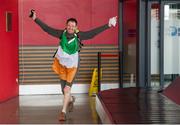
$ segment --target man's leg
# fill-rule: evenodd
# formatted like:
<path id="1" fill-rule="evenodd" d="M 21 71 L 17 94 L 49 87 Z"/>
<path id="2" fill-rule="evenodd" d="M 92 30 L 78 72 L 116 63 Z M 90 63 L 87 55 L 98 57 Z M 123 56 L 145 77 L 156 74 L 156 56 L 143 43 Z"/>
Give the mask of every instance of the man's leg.
<path id="1" fill-rule="evenodd" d="M 74 96 L 70 96 L 70 101 L 68 107 L 69 112 L 72 112 L 73 110 L 74 105 L 73 104 L 75 101 L 75 97 Z M 65 80 L 61 80 L 60 83 L 61 83 L 61 87 L 63 95 L 64 95 L 64 89 L 66 85 L 66 81 Z M 70 93 L 70 95 L 71 95 L 71 94 Z"/>
<path id="2" fill-rule="evenodd" d="M 66 113 L 68 106 L 69 103 L 71 98 L 71 87 L 67 86 L 65 86 L 64 91 L 64 99 L 62 112 L 65 112 Z"/>
<path id="3" fill-rule="evenodd" d="M 64 95 L 63 106 L 62 112 L 61 112 L 59 120 L 61 121 L 65 121 L 66 119 L 66 112 L 68 107 L 70 103 L 71 102 L 72 102 L 74 98 L 72 97 L 71 96 L 71 90 L 72 82 L 74 78 L 77 71 L 77 68 L 71 68 L 66 70 L 67 74 L 66 80 L 66 84 L 63 91 L 64 91 Z"/>
<path id="4" fill-rule="evenodd" d="M 64 88 L 64 94 L 63 107 L 62 112 L 61 112 L 59 120 L 61 121 L 65 121 L 66 119 L 66 113 L 71 97 L 71 87 L 66 85 Z"/>
<path id="5" fill-rule="evenodd" d="M 72 86 L 73 83 L 76 76 L 77 75 L 78 67 L 77 68 L 72 68 L 67 70 L 67 73 L 68 75 L 67 75 L 67 80 L 68 82 L 67 83 L 69 83 L 68 85 Z M 69 101 L 68 110 L 69 112 L 72 112 L 73 111 L 74 103 L 75 102 L 75 97 L 74 96 L 70 96 L 70 101 Z M 70 83 L 72 83 L 70 84 Z"/>
<path id="6" fill-rule="evenodd" d="M 61 79 L 60 81 L 61 85 L 61 90 L 64 95 L 64 89 L 66 85 L 66 81 Z"/>

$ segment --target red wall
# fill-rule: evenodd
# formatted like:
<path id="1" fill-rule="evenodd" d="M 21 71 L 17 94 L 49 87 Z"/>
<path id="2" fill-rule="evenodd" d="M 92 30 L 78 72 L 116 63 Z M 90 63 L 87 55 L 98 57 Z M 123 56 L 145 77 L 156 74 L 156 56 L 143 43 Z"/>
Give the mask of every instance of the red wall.
<path id="1" fill-rule="evenodd" d="M 124 11 L 123 9 L 124 14 L 123 12 L 124 17 L 123 17 L 124 33 L 124 43 L 125 45 L 134 43 L 135 45 L 136 43 L 136 34 L 137 36 L 136 32 L 137 26 L 136 28 L 137 22 L 137 17 L 138 17 L 137 13 L 136 9 L 137 11 L 137 0 L 127 0 L 129 1 L 125 1 L 123 5 Z"/>
<path id="2" fill-rule="evenodd" d="M 18 78 L 18 0 L 0 0 L 0 55 L 1 59 L 0 64 L 0 102 L 8 99 L 18 95 L 18 85 L 16 82 L 16 78 Z M 13 19 L 12 28 L 13 32 L 6 32 L 6 19 L 5 12 L 7 11 L 12 12 L 12 21 Z"/>
<path id="3" fill-rule="evenodd" d="M 32 8 L 36 10 L 37 12 L 38 17 L 41 19 L 50 26 L 51 26 L 58 29 L 64 29 L 65 25 L 66 19 L 70 17 L 76 17 L 79 23 L 78 25 L 80 30 L 83 31 L 89 30 L 96 27 L 107 23 L 110 17 L 118 15 L 118 0 L 21 0 L 19 3 L 20 8 L 19 11 L 20 17 L 19 15 L 20 35 L 20 44 L 27 45 L 58 45 L 59 40 L 58 39 L 48 35 L 39 28 L 28 16 L 31 9 Z M 108 30 L 97 36 L 94 39 L 85 41 L 84 40 L 85 44 L 117 44 L 118 42 L 118 27 Z"/>

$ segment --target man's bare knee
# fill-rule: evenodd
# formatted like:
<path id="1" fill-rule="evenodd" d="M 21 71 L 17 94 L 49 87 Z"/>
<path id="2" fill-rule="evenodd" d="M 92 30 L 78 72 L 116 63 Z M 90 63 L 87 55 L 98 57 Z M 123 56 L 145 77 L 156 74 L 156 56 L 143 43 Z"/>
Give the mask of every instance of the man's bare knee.
<path id="1" fill-rule="evenodd" d="M 71 88 L 72 87 L 66 86 L 64 88 L 64 94 L 70 94 Z"/>

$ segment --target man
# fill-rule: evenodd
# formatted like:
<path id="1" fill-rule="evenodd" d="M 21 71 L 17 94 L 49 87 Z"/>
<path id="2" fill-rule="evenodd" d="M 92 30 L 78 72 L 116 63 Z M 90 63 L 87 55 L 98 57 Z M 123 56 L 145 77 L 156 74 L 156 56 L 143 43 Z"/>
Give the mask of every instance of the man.
<path id="1" fill-rule="evenodd" d="M 99 27 L 86 32 L 80 31 L 77 30 L 77 20 L 74 18 L 69 18 L 66 22 L 66 26 L 65 30 L 61 30 L 52 28 L 47 25 L 37 18 L 36 13 L 33 9 L 30 16 L 45 32 L 46 32 L 51 35 L 59 39 L 60 39 L 59 46 L 57 51 L 55 54 L 54 62 L 52 66 L 53 70 L 58 74 L 61 81 L 62 94 L 63 93 L 64 94 L 63 107 L 59 117 L 60 122 L 61 121 L 65 121 L 66 119 L 66 113 L 68 108 L 71 112 L 73 108 L 73 103 L 75 102 L 75 98 L 71 95 L 71 89 L 73 82 L 74 79 L 77 72 L 77 69 L 79 65 L 79 51 L 81 43 L 81 40 L 85 40 L 93 38 L 93 37 L 107 29 L 111 27 L 116 27 L 117 17 L 110 18 L 108 24 Z"/>

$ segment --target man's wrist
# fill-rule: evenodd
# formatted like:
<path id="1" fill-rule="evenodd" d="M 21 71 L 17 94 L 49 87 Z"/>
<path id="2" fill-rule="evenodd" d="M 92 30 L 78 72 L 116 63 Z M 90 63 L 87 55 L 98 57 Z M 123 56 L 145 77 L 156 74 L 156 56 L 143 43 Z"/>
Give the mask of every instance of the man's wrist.
<path id="1" fill-rule="evenodd" d="M 35 18 L 31 18 L 35 21 L 37 19 Z"/>

